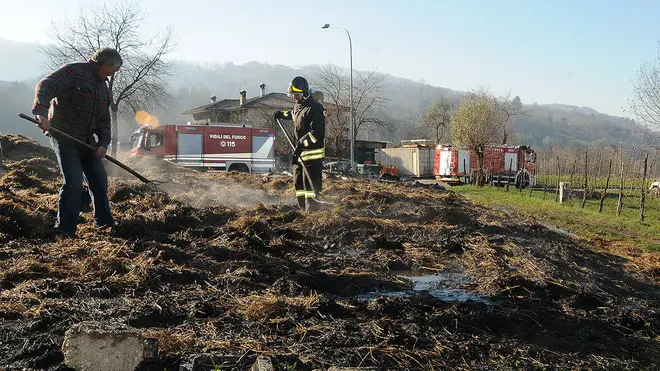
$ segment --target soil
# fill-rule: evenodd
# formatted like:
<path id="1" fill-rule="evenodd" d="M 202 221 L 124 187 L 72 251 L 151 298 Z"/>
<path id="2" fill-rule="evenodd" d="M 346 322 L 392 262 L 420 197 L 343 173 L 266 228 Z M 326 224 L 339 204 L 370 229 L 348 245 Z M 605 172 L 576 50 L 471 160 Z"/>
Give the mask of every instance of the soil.
<path id="1" fill-rule="evenodd" d="M 126 174 L 111 175 L 109 197 L 119 225 L 107 231 L 94 230 L 91 213 L 82 213 L 78 239 L 57 238 L 52 229 L 56 214 L 60 177 L 51 152 L 24 138 L 2 136 L 6 171 L 0 179 L 0 368 L 69 370 L 63 362 L 62 341 L 67 328 L 84 321 L 114 321 L 134 327 L 159 343 L 160 361 L 142 366 L 145 370 L 174 370 L 198 356 L 197 369 L 245 369 L 259 355 L 270 356 L 277 370 L 307 370 L 357 366 L 388 370 L 446 369 L 453 370 L 652 370 L 660 368 L 660 265 L 658 255 L 628 250 L 612 255 L 600 243 L 578 240 L 509 212 L 489 209 L 472 203 L 452 192 L 415 182 L 326 179 L 322 197 L 327 203 L 321 211 L 305 213 L 296 210 L 291 177 L 273 174 L 201 173 L 156 161 L 126 161 L 146 176 L 170 180 L 161 186 L 146 185 Z"/>

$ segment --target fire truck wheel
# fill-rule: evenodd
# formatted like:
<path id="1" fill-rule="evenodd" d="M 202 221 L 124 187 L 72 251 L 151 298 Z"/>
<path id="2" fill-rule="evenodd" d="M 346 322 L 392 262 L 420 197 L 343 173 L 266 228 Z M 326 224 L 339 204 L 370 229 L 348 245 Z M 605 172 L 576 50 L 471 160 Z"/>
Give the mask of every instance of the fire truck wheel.
<path id="1" fill-rule="evenodd" d="M 237 164 L 231 164 L 228 170 L 229 171 L 245 172 L 248 173 L 250 172 L 248 166 L 245 164 L 239 163 L 235 163 Z"/>
<path id="2" fill-rule="evenodd" d="M 517 176 L 516 181 L 516 188 L 523 189 L 524 189 L 529 186 L 530 182 L 529 174 L 526 172 L 522 172 Z"/>

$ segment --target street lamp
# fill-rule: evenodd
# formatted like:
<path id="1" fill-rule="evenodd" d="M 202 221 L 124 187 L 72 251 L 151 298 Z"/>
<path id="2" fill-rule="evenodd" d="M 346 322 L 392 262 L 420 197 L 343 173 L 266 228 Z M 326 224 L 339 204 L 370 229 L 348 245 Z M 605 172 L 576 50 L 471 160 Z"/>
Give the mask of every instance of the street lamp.
<path id="1" fill-rule="evenodd" d="M 346 28 L 342 27 L 331 27 L 329 23 L 322 26 L 322 29 L 326 29 L 330 28 L 341 29 L 345 30 L 349 40 L 350 64 L 350 126 L 349 130 L 350 140 L 350 158 L 351 170 L 355 171 L 354 160 L 354 131 L 353 108 L 353 78 L 352 55 L 352 42 L 351 37 L 349 32 Z"/>

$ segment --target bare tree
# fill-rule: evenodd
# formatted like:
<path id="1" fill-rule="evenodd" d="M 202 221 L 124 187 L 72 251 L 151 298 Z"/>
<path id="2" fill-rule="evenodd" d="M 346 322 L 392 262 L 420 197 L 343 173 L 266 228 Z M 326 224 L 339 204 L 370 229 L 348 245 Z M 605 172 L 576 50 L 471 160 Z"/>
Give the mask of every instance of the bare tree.
<path id="1" fill-rule="evenodd" d="M 422 123 L 427 129 L 435 131 L 436 143 L 440 143 L 440 141 L 444 136 L 445 129 L 447 129 L 449 125 L 452 112 L 455 108 L 455 105 L 444 96 L 441 96 L 439 100 L 433 103 L 426 112 L 422 114 Z"/>
<path id="2" fill-rule="evenodd" d="M 347 73 L 336 66 L 329 65 L 325 66 L 317 66 L 317 73 L 312 83 L 324 92 L 326 109 L 329 105 L 333 108 L 326 113 L 326 135 L 334 144 L 335 149 L 341 154 L 342 138 L 349 138 L 350 82 Z M 384 75 L 375 71 L 361 72 L 354 72 L 353 97 L 354 120 L 355 124 L 354 133 L 355 139 L 361 131 L 372 129 L 389 129 L 388 124 L 376 116 L 375 109 L 382 107 L 386 100 L 383 94 Z"/>
<path id="3" fill-rule="evenodd" d="M 52 45 L 45 47 L 44 51 L 48 59 L 49 67 L 56 68 L 64 64 L 88 59 L 95 51 L 103 47 L 114 47 L 122 56 L 124 63 L 120 71 L 109 80 L 108 85 L 111 95 L 110 107 L 112 126 L 112 137 L 111 141 L 112 155 L 116 156 L 118 132 L 118 112 L 130 118 L 138 109 L 148 109 L 154 107 L 164 107 L 166 98 L 168 98 L 166 78 L 171 74 L 171 65 L 166 59 L 175 48 L 171 30 L 167 27 L 162 35 L 151 37 L 144 36 L 141 27 L 147 15 L 140 10 L 138 2 L 127 0 L 111 5 L 106 4 L 82 9 L 74 20 L 67 19 L 54 21 L 49 35 L 53 41 Z"/>
<path id="4" fill-rule="evenodd" d="M 342 138 L 348 138 L 349 126 L 349 111 L 346 109 L 349 105 L 350 100 L 348 96 L 349 88 L 349 84 L 347 78 L 343 75 L 338 67 L 331 65 L 323 67 L 317 66 L 318 71 L 314 81 L 316 86 L 324 92 L 326 111 L 326 137 L 332 145 L 338 158 L 344 151 Z"/>
<path id="5" fill-rule="evenodd" d="M 502 113 L 498 103 L 494 96 L 485 90 L 481 89 L 472 92 L 462 101 L 452 116 L 451 120 L 452 140 L 455 145 L 464 145 L 476 153 L 478 158 L 479 174 L 477 180 L 478 185 L 483 185 L 484 179 L 483 169 L 484 165 L 484 148 L 487 144 L 495 142 L 497 137 L 501 132 Z"/>
<path id="6" fill-rule="evenodd" d="M 636 79 L 633 82 L 633 89 L 632 96 L 629 100 L 630 105 L 633 112 L 637 117 L 646 123 L 660 128 L 660 89 L 657 87 L 660 87 L 660 42 L 658 45 L 658 54 L 656 59 L 648 62 L 641 66 L 637 73 Z"/>
<path id="7" fill-rule="evenodd" d="M 383 95 L 383 83 L 386 76 L 375 71 L 368 71 L 366 72 L 357 72 L 358 84 L 354 86 L 354 119 L 355 125 L 354 138 L 357 138 L 358 134 L 362 131 L 373 129 L 383 129 L 387 130 L 389 127 L 387 123 L 376 116 L 375 110 L 383 106 L 387 99 Z"/>
<path id="8" fill-rule="evenodd" d="M 504 97 L 499 100 L 499 108 L 502 113 L 502 145 L 506 144 L 512 131 L 513 122 L 516 117 L 521 116 L 527 113 L 527 111 L 523 111 L 522 103 L 520 98 L 521 97 L 517 96 L 512 99 L 510 97 L 512 92 L 507 91 Z"/>

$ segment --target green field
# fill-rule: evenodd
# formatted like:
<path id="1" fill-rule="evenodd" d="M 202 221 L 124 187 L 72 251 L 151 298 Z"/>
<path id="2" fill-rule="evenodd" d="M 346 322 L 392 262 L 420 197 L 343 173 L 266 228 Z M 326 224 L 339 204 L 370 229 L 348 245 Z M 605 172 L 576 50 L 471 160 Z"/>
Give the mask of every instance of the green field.
<path id="1" fill-rule="evenodd" d="M 646 195 L 645 220 L 642 224 L 640 217 L 640 192 L 626 192 L 621 215 L 616 215 L 618 192 L 609 193 L 604 202 L 603 212 L 599 213 L 599 199 L 595 197 L 587 199 L 585 207 L 581 208 L 581 199 L 572 199 L 568 202 L 563 204 L 555 203 L 555 192 L 547 193 L 544 200 L 543 191 L 534 191 L 524 190 L 520 192 L 512 186 L 508 192 L 504 188 L 467 186 L 451 187 L 456 192 L 462 194 L 472 201 L 492 207 L 505 208 L 567 230 L 575 234 L 580 238 L 586 240 L 602 239 L 612 242 L 620 242 L 637 246 L 646 251 L 660 251 L 660 199 Z"/>
<path id="2" fill-rule="evenodd" d="M 536 188 L 547 186 L 550 188 L 556 187 L 559 178 L 563 182 L 571 183 L 571 179 L 570 174 L 562 174 L 561 178 L 555 174 L 556 175 L 536 175 Z M 641 177 L 628 177 L 624 179 L 624 189 L 628 189 L 631 187 L 637 189 L 641 188 L 643 181 L 647 190 L 654 178 L 645 180 Z M 607 177 L 595 177 L 589 176 L 588 183 L 589 188 L 604 188 L 607 181 Z M 572 179 L 573 189 L 584 188 L 584 175 L 574 175 Z M 608 189 L 613 190 L 619 188 L 620 182 L 620 177 L 613 174 L 610 178 Z"/>

